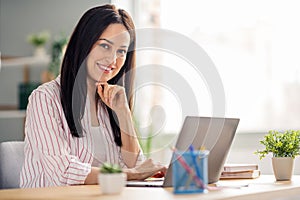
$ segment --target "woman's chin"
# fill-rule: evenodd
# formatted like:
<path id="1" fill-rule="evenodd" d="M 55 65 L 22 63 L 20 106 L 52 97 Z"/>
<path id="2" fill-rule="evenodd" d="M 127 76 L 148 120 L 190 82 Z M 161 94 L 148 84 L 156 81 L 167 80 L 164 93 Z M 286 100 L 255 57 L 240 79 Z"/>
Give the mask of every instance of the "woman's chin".
<path id="1" fill-rule="evenodd" d="M 101 78 L 96 81 L 98 82 L 108 82 L 110 80 L 106 78 Z"/>

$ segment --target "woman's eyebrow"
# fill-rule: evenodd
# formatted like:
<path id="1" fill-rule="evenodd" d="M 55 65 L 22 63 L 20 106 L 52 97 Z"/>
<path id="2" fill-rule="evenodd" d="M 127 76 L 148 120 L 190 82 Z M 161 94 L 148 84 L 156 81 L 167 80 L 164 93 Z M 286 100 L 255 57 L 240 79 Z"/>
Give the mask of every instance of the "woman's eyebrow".
<path id="1" fill-rule="evenodd" d="M 99 38 L 98 40 L 103 40 L 113 45 L 114 43 L 111 41 L 107 39 L 103 38 Z"/>
<path id="2" fill-rule="evenodd" d="M 105 38 L 100 38 L 97 40 L 103 40 L 111 44 L 111 45 L 115 45 L 113 44 L 115 43 Z M 123 46 L 119 46 L 123 48 L 127 48 L 127 45 L 121 45 Z"/>

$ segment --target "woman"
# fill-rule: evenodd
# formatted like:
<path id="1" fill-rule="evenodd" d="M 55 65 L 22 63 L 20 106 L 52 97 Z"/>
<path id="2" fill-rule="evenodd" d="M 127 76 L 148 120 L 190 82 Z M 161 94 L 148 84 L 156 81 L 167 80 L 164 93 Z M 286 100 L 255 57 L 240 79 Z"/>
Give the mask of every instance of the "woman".
<path id="1" fill-rule="evenodd" d="M 61 75 L 54 80 L 44 84 L 34 91 L 29 98 L 29 103 L 27 109 L 25 129 L 25 160 L 20 177 L 20 187 L 39 187 L 81 184 L 96 184 L 99 171 L 99 166 L 105 162 L 121 165 L 127 174 L 129 180 L 136 179 L 144 179 L 160 171 L 165 171 L 165 167 L 150 160 L 144 160 L 135 132 L 131 116 L 133 85 L 135 61 L 135 34 L 133 21 L 126 11 L 116 8 L 112 5 L 105 5 L 90 9 L 82 17 L 75 28 L 68 44 L 62 64 Z"/>

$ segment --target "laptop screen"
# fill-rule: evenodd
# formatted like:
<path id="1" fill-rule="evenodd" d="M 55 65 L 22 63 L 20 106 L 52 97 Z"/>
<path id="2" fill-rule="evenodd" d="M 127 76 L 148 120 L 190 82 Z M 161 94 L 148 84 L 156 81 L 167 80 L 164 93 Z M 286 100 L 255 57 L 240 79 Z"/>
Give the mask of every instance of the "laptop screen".
<path id="1" fill-rule="evenodd" d="M 222 168 L 227 157 L 227 155 L 233 140 L 239 121 L 239 119 L 235 118 L 228 118 L 206 117 L 199 117 L 189 116 L 185 118 L 185 119 L 178 137 L 176 144 L 176 149 L 182 151 L 189 151 L 189 146 L 193 145 L 195 149 L 199 149 L 204 147 L 205 149 L 210 151 L 208 158 L 208 183 L 213 183 L 218 181 L 220 177 Z M 143 187 L 147 186 L 152 187 L 172 187 L 172 163 L 170 162 L 164 181 L 128 181 L 126 186 Z"/>
<path id="2" fill-rule="evenodd" d="M 192 144 L 195 149 L 205 148 L 205 149 L 210 151 L 208 158 L 208 182 L 211 183 L 217 182 L 219 180 L 222 168 L 227 157 L 227 155 L 233 140 L 239 122 L 239 118 L 229 118 L 207 117 L 188 116 L 186 117 L 181 130 L 178 137 L 176 145 L 176 149 L 182 151 L 188 151 L 190 145 Z M 167 187 L 172 186 L 172 163 L 170 163 L 165 179 L 164 184 Z"/>

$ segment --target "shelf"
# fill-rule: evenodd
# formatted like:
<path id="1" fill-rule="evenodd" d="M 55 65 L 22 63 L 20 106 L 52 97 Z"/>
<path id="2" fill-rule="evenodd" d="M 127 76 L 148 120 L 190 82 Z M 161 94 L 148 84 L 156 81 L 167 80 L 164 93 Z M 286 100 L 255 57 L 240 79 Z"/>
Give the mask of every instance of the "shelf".
<path id="1" fill-rule="evenodd" d="M 1 67 L 16 67 L 33 66 L 37 66 L 37 67 L 41 65 L 45 65 L 49 63 L 50 61 L 50 57 L 51 56 L 47 55 L 43 57 L 25 57 L 7 58 L 1 58 Z"/>
<path id="2" fill-rule="evenodd" d="M 0 119 L 4 119 L 19 118 L 25 118 L 26 114 L 26 110 L 0 110 Z"/>

